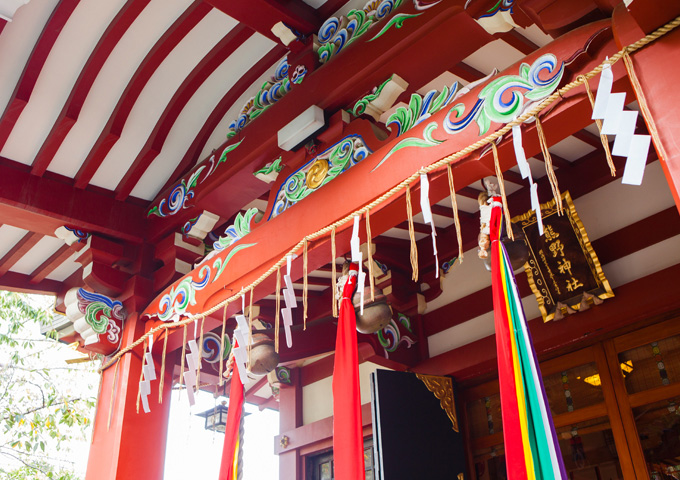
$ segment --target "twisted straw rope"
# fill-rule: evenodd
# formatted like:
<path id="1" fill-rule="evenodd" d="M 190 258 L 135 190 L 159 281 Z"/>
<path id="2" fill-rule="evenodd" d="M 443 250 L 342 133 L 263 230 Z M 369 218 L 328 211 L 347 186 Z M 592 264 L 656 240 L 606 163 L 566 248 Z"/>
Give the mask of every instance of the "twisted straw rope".
<path id="1" fill-rule="evenodd" d="M 613 65 L 626 55 L 634 52 L 646 46 L 680 26 L 680 16 L 648 35 L 625 47 L 589 72 L 578 77 L 538 103 L 521 115 L 494 132 L 478 140 L 467 147 L 418 170 L 398 184 L 361 208 L 319 230 L 304 237 L 265 272 L 246 288 L 256 287 L 285 264 L 287 256 L 300 251 L 306 241 L 318 239 L 327 235 L 334 229 L 352 222 L 355 216 L 364 214 L 405 189 L 423 173 L 430 173 L 448 165 L 459 159 L 464 157 L 510 132 L 513 126 L 522 124 L 527 120 L 538 115 L 541 111 L 556 101 L 562 98 L 565 93 L 582 85 L 584 81 L 593 78 L 601 72 L 606 64 Z M 100 373 L 112 365 L 121 356 L 137 347 L 147 338 L 163 329 L 176 328 L 191 324 L 198 318 L 209 315 L 240 297 L 240 293 L 229 297 L 202 313 L 193 315 L 182 321 L 161 324 L 151 329 L 134 342 L 120 350 L 98 369 Z"/>

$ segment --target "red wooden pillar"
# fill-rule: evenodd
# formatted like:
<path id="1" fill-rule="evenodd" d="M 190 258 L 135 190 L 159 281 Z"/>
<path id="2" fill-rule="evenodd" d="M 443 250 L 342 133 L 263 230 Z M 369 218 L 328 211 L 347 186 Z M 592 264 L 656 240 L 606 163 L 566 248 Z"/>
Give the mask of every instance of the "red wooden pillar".
<path id="1" fill-rule="evenodd" d="M 280 419 L 280 432 L 283 433 L 297 428 L 302 426 L 302 387 L 299 369 L 291 369 L 291 385 L 281 384 L 280 389 L 279 405 Z M 292 448 L 279 454 L 279 476 L 280 480 L 298 480 L 302 479 L 303 471 L 300 460 L 300 452 L 299 448 Z"/>
<path id="2" fill-rule="evenodd" d="M 163 393 L 163 403 L 158 405 L 158 380 L 151 382 L 151 394 L 149 398 L 150 413 L 144 414 L 140 403 L 140 414 L 136 410 L 136 406 L 141 367 L 142 345 L 121 358 L 116 373 L 116 367 L 112 366 L 103 373 L 102 385 L 100 390 L 86 475 L 87 480 L 139 479 L 152 480 L 163 479 L 165 453 L 171 386 L 171 368 L 166 369 Z M 129 345 L 144 333 L 144 322 L 136 313 L 128 316 L 123 331 L 123 345 Z M 155 359 L 156 375 L 160 370 L 160 359 Z M 111 395 L 115 376 L 115 392 Z M 114 403 L 110 409 L 112 398 Z"/>
<path id="3" fill-rule="evenodd" d="M 648 126 L 650 133 L 655 126 L 658 133 L 657 138 L 652 137 L 659 158 L 677 207 L 680 212 L 680 143 L 677 139 L 680 134 L 680 119 L 677 108 L 680 104 L 680 91 L 677 87 L 677 79 L 680 74 L 680 64 L 676 61 L 680 54 L 680 27 L 631 55 L 636 75 L 642 88 L 642 99 L 640 92 L 636 92 L 638 103 L 642 104 L 645 100 L 654 124 Z M 620 47 L 633 43 L 671 20 L 680 14 L 680 3 L 660 0 L 652 0 L 646 1 L 634 0 L 627 10 L 622 3 L 614 12 L 614 33 Z"/>

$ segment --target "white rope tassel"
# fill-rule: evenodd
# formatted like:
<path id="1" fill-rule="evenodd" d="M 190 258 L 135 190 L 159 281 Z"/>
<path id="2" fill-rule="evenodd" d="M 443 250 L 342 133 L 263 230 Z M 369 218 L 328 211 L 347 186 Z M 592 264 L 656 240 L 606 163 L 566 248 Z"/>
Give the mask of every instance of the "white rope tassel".
<path id="1" fill-rule="evenodd" d="M 534 210 L 536 217 L 539 231 L 539 235 L 543 235 L 543 227 L 542 216 L 539 199 L 538 200 L 537 184 L 534 183 L 530 167 L 526 157 L 525 151 L 523 147 L 521 128 L 518 124 L 512 127 L 514 149 L 517 162 L 522 178 L 529 180 L 531 204 L 531 208 Z"/>
<path id="2" fill-rule="evenodd" d="M 435 258 L 435 274 L 436 278 L 439 278 L 439 268 L 438 253 L 436 239 L 436 229 L 431 210 L 429 198 L 429 181 L 426 173 L 420 173 L 420 204 L 423 217 L 425 223 L 429 223 L 431 227 L 431 232 L 433 251 Z"/>

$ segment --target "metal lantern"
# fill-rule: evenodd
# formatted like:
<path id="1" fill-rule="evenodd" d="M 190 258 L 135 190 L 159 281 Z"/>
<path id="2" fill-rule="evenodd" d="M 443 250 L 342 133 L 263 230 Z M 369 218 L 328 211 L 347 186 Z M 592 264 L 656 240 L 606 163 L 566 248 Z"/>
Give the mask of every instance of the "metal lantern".
<path id="1" fill-rule="evenodd" d="M 267 335 L 260 333 L 254 333 L 252 337 L 253 341 L 250 354 L 251 358 L 249 371 L 253 374 L 259 376 L 265 375 L 272 371 L 279 364 L 279 355 L 275 350 L 274 343 Z"/>
<path id="2" fill-rule="evenodd" d="M 226 401 L 222 401 L 221 404 L 217 405 L 213 408 L 201 413 L 198 413 L 197 416 L 205 418 L 205 429 L 222 433 L 226 431 L 226 426 L 228 409 L 226 405 Z"/>
<path id="3" fill-rule="evenodd" d="M 361 294 L 357 291 L 353 297 L 353 304 L 355 308 L 356 316 L 356 327 L 358 332 L 365 334 L 371 334 L 379 331 L 389 324 L 392 316 L 392 311 L 386 297 L 379 288 L 374 288 L 375 300 L 370 302 L 370 286 L 364 287 L 364 311 L 363 316 L 360 311 Z"/>

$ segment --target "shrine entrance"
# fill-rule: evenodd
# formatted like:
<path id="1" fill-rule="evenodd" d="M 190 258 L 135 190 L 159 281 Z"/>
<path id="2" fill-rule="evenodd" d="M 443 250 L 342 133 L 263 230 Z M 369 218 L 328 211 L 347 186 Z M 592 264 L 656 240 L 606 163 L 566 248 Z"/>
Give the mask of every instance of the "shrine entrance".
<path id="1" fill-rule="evenodd" d="M 680 478 L 680 327 L 676 313 L 673 317 L 658 323 L 540 363 L 543 378 L 566 469 L 571 480 L 650 479 L 654 480 Z M 506 478 L 501 413 L 498 380 L 465 389 L 462 393 L 468 441 L 468 460 L 473 479 L 486 480 Z"/>

